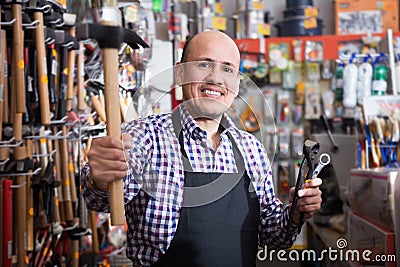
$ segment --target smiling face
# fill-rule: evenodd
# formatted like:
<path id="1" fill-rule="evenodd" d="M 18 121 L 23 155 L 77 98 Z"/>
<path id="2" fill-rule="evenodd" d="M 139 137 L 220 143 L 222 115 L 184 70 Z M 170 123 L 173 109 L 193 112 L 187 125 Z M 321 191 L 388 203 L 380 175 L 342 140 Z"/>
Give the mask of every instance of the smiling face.
<path id="1" fill-rule="evenodd" d="M 186 106 L 193 116 L 216 119 L 220 117 L 225 111 L 229 109 L 238 93 L 240 80 L 238 71 L 240 60 L 240 55 L 237 47 L 233 40 L 223 33 L 216 31 L 208 31 L 196 35 L 190 42 L 184 62 L 177 66 L 181 68 L 180 74 L 181 78 L 179 83 L 183 88 L 183 96 Z"/>

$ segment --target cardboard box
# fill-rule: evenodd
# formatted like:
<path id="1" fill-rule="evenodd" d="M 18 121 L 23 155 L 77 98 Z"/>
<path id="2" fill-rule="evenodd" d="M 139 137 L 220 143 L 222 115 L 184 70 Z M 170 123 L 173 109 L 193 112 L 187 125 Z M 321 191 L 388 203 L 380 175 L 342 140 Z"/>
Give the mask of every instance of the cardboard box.
<path id="1" fill-rule="evenodd" d="M 336 18 L 335 23 L 335 33 L 339 35 L 376 33 L 386 33 L 387 29 L 391 29 L 395 32 L 399 30 L 399 9 L 397 0 L 335 0 L 335 14 Z"/>
<path id="2" fill-rule="evenodd" d="M 397 263 L 395 257 L 395 236 L 394 232 L 388 231 L 365 219 L 351 212 L 349 212 L 347 219 L 347 238 L 348 244 L 347 249 L 353 251 L 358 251 L 359 259 L 353 258 L 352 257 L 349 252 L 349 260 L 362 266 L 368 266 L 372 265 L 376 266 L 395 267 Z"/>
<path id="3" fill-rule="evenodd" d="M 375 225 L 383 231 L 390 231 L 396 233 L 395 237 L 395 254 L 397 259 L 400 259 L 400 170 L 397 168 L 373 168 L 375 169 L 364 170 L 352 169 L 350 172 L 350 181 L 349 185 L 350 205 L 355 214 L 356 214 Z M 400 267 L 400 260 L 396 266 Z"/>
<path id="4" fill-rule="evenodd" d="M 398 187 L 396 192 L 396 182 L 399 169 L 395 168 L 374 168 L 365 170 L 353 169 L 350 172 L 349 196 L 350 206 L 353 211 L 359 215 L 389 230 L 394 231 L 394 226 L 400 222 L 395 216 L 395 210 L 399 211 L 400 207 L 400 203 L 396 205 L 395 199 L 399 197 Z M 397 180 L 397 188 L 399 183 Z"/>

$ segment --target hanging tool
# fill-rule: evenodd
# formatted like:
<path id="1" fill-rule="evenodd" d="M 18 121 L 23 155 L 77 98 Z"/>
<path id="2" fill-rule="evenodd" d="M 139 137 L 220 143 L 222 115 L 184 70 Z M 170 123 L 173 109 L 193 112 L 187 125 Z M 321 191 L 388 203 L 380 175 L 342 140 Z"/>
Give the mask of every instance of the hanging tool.
<path id="1" fill-rule="evenodd" d="M 48 78 L 47 67 L 46 52 L 44 34 L 44 28 L 43 9 L 37 8 L 34 13 L 34 19 L 38 21 L 37 27 L 35 28 L 36 56 L 38 72 L 38 80 L 40 107 L 40 114 L 41 124 L 46 125 L 50 125 L 50 108 L 49 95 Z"/>
<path id="2" fill-rule="evenodd" d="M 320 118 L 321 122 L 322 120 L 323 125 L 331 143 L 331 148 L 332 152 L 337 152 L 339 148 L 339 147 L 334 139 L 330 129 L 328 121 L 325 115 L 321 115 Z"/>
<path id="3" fill-rule="evenodd" d="M 254 101 L 253 96 L 250 96 L 249 103 L 246 108 L 246 110 L 242 113 L 241 118 L 241 120 L 246 130 L 247 131 L 251 132 L 255 132 L 259 130 L 261 125 L 262 125 L 262 116 L 260 112 L 255 110 L 254 109 L 253 104 L 254 106 Z"/>
<path id="4" fill-rule="evenodd" d="M 13 28 L 12 49 L 13 49 L 12 56 L 12 74 L 14 82 L 13 84 L 14 88 L 13 89 L 16 93 L 16 98 L 18 99 L 25 100 L 25 90 L 24 67 L 24 34 L 22 26 L 22 0 L 16 0 L 11 3 L 12 11 L 12 15 L 15 20 L 13 24 Z M 25 113 L 25 101 L 17 101 L 16 106 L 16 111 L 19 113 Z"/>
<path id="5" fill-rule="evenodd" d="M 77 66 L 76 71 L 77 91 L 77 110 L 82 111 L 85 109 L 85 105 L 84 94 L 85 96 L 84 89 L 84 50 L 85 52 L 84 46 L 82 42 L 79 42 L 79 49 L 77 53 Z"/>
<path id="6" fill-rule="evenodd" d="M 74 42 L 73 46 L 68 47 L 67 61 L 68 75 L 67 81 L 66 104 L 66 112 L 73 110 L 74 104 L 73 106 L 74 90 L 74 75 L 76 56 L 76 50 L 81 49 L 75 37 L 76 14 L 64 13 L 63 16 L 65 25 L 63 27 L 67 27 L 69 35 Z M 77 78 L 78 80 L 82 73 L 77 72 Z"/>
<path id="7" fill-rule="evenodd" d="M 12 181 L 7 179 L 2 181 L 3 197 L 3 219 L 2 223 L 3 227 L 3 232 L 2 234 L 3 238 L 2 242 L 3 252 L 3 256 L 2 267 L 12 267 L 12 254 L 11 256 L 12 248 L 11 250 L 13 240 L 12 239 L 13 225 L 12 220 L 13 216 L 12 201 Z"/>

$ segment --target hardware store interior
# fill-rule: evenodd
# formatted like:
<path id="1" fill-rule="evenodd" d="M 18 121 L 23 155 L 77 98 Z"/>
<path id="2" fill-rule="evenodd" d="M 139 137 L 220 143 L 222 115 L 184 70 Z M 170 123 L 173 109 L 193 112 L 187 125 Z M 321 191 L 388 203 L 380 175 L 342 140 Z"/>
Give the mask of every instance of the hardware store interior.
<path id="1" fill-rule="evenodd" d="M 139 0 L 0 0 L 0 266 L 19 266 L 371 266 L 400 267 L 400 61 L 399 0 Z M 187 204 L 201 186 L 188 186 L 187 181 L 212 174 L 201 169 L 204 161 L 222 161 L 212 168 L 240 172 L 240 154 L 245 165 L 242 180 L 248 186 L 243 205 L 237 199 L 238 184 L 223 192 L 213 184 L 219 197 L 202 204 Z M 181 75 L 197 77 L 203 75 L 225 80 L 235 79 L 238 89 L 233 100 L 220 116 L 233 125 L 225 129 L 224 119 L 217 124 L 218 141 L 209 144 L 203 117 L 195 118 L 191 110 L 202 103 L 217 105 L 220 97 L 231 94 L 219 89 L 221 84 L 204 79 L 187 82 Z M 207 99 L 188 104 L 189 89 L 213 83 L 197 94 Z M 195 124 L 176 132 L 174 116 Z M 207 141 L 202 144 L 185 134 L 189 130 L 196 136 L 205 133 Z M 255 226 L 251 226 L 252 200 L 258 199 Z M 223 58 L 231 47 L 238 59 L 237 64 Z M 239 215 L 242 206 L 246 206 L 246 220 L 238 222 Z M 242 240 L 250 237 L 251 229 L 255 233 L 253 243 Z M 192 173 L 182 169 L 186 163 L 192 166 Z M 196 59 L 202 52 L 216 55 Z M 307 197 L 307 192 L 314 192 L 318 197 Z M 189 161 L 180 160 L 187 152 Z"/>

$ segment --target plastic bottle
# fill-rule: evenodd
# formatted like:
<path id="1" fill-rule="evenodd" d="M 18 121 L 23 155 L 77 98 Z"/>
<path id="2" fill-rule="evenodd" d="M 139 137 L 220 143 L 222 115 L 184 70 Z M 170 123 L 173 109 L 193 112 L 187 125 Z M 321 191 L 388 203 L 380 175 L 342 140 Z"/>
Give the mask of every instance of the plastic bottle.
<path id="1" fill-rule="evenodd" d="M 357 96 L 356 94 L 358 78 L 358 69 L 357 64 L 353 63 L 355 59 L 355 55 L 350 61 L 350 64 L 348 64 L 344 67 L 343 72 L 343 106 L 346 108 L 355 108 L 357 104 Z"/>
<path id="2" fill-rule="evenodd" d="M 400 54 L 398 54 L 397 57 L 397 61 L 395 66 L 395 70 L 396 84 L 397 88 L 393 88 L 393 91 L 397 90 L 398 94 L 400 94 Z"/>
<path id="3" fill-rule="evenodd" d="M 163 12 L 163 0 L 153 0 L 152 2 L 153 6 L 152 9 L 154 12 L 158 12 L 159 13 Z"/>
<path id="4" fill-rule="evenodd" d="M 386 57 L 382 52 L 381 55 L 376 59 L 374 69 L 372 87 L 372 94 L 375 95 L 385 95 L 387 90 L 387 67 L 382 63 L 380 62 L 385 61 Z"/>
<path id="5" fill-rule="evenodd" d="M 335 100 L 339 102 L 343 101 L 343 71 L 345 64 L 343 63 L 339 63 L 336 69 L 336 85 L 335 96 Z"/>
<path id="6" fill-rule="evenodd" d="M 363 99 L 371 95 L 372 80 L 373 74 L 373 68 L 371 64 L 368 60 L 373 58 L 368 54 L 368 56 L 363 59 L 363 63 L 358 67 L 358 75 L 357 96 L 357 104 L 362 105 L 363 103 Z"/>

